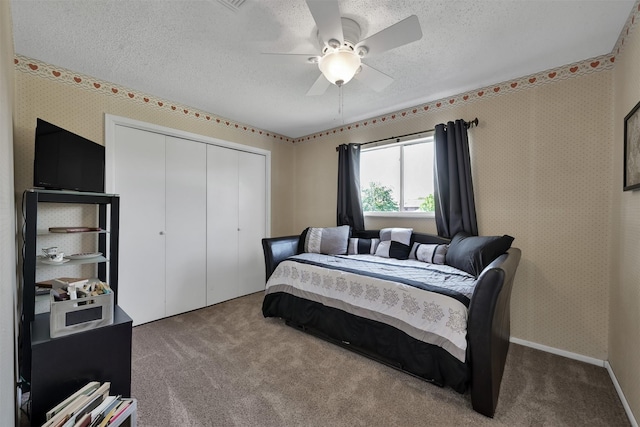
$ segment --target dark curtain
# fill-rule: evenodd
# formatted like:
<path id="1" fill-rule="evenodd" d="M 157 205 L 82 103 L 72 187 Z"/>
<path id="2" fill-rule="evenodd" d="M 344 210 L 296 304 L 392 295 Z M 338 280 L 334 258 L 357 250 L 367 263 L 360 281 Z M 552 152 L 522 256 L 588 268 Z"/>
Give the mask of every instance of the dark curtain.
<path id="1" fill-rule="evenodd" d="M 478 235 L 471 170 L 467 129 L 466 123 L 462 120 L 457 120 L 446 125 L 440 124 L 435 127 L 435 163 L 434 167 L 435 205 L 435 216 L 438 235 L 447 238 L 451 238 L 461 231 L 465 231 L 472 235 Z"/>
<path id="2" fill-rule="evenodd" d="M 360 194 L 360 146 L 356 144 L 343 144 L 338 147 L 339 157 L 338 178 L 337 217 L 337 225 L 349 225 L 355 230 L 364 230 L 364 219 L 361 199 Z"/>

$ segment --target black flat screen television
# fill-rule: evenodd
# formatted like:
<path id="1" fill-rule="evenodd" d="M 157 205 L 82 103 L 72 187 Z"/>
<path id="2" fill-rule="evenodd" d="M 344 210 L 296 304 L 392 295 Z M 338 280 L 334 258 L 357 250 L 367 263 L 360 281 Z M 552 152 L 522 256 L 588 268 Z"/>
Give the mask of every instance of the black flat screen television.
<path id="1" fill-rule="evenodd" d="M 38 118 L 35 135 L 34 186 L 58 190 L 71 190 L 87 192 L 104 192 L 105 170 L 105 148 L 101 145 Z"/>

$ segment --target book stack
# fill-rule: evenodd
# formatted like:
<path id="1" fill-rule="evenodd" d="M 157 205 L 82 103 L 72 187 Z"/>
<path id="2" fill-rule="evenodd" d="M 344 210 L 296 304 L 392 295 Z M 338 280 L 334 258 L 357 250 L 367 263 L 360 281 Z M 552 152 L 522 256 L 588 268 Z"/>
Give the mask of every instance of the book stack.
<path id="1" fill-rule="evenodd" d="M 101 384 L 95 380 L 87 384 L 55 407 L 46 413 L 46 421 L 41 427 L 103 427 L 119 425 L 130 412 L 126 409 L 135 408 L 135 403 L 133 399 L 126 399 L 119 396 L 109 396 L 110 382 Z"/>

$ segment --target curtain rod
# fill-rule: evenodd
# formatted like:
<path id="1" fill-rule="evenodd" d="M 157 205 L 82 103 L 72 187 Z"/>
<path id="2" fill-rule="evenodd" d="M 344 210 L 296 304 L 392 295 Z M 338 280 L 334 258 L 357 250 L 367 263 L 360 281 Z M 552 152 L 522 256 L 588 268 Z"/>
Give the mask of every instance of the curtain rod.
<path id="1" fill-rule="evenodd" d="M 394 136 L 377 140 L 361 143 L 355 144 L 361 146 L 395 139 L 399 141 L 400 138 L 416 135 L 428 132 L 432 132 L 436 129 L 429 129 L 421 131 L 405 134 L 404 135 Z M 466 121 L 464 122 L 467 129 L 477 126 L 479 122 L 477 117 L 470 121 Z M 340 146 L 336 147 L 336 151 L 339 151 L 339 147 Z"/>

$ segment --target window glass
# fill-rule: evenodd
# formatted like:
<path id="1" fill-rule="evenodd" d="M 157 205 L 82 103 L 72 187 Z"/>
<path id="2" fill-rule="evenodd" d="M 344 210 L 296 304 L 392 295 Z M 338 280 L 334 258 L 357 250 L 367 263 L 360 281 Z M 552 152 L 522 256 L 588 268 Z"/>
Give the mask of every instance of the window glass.
<path id="1" fill-rule="evenodd" d="M 409 145 L 404 146 L 404 165 L 403 172 L 404 194 L 404 211 L 434 211 L 433 200 L 434 187 L 433 182 L 433 143 L 424 143 Z"/>
<path id="2" fill-rule="evenodd" d="M 360 162 L 360 176 L 361 194 L 364 212 L 434 212 L 433 192 L 433 140 L 431 136 L 419 140 L 362 150 Z"/>
<path id="3" fill-rule="evenodd" d="M 363 205 L 363 211 L 367 212 L 372 211 L 398 211 L 400 199 L 400 165 L 401 147 L 396 146 L 392 147 L 375 149 L 361 152 L 360 172 L 361 180 L 360 182 Z"/>

